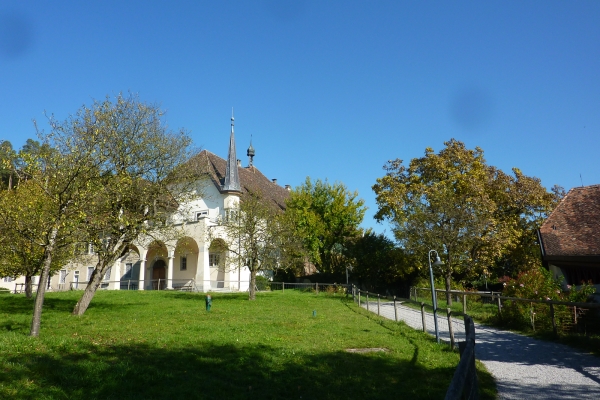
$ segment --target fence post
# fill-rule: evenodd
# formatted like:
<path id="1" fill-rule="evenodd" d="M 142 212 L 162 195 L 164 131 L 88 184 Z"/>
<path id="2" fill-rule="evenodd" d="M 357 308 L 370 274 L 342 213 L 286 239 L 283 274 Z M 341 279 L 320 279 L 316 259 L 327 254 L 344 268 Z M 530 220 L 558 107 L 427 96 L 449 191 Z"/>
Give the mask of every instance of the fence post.
<path id="1" fill-rule="evenodd" d="M 396 296 L 394 296 L 393 299 L 394 313 L 395 317 L 395 321 L 398 322 L 397 310 L 396 305 Z"/>
<path id="2" fill-rule="evenodd" d="M 423 328 L 423 332 L 426 332 L 426 325 L 425 312 L 424 308 L 426 303 L 422 302 L 419 304 L 421 305 L 422 323 Z"/>
<path id="3" fill-rule="evenodd" d="M 316 285 L 316 293 L 318 296 L 319 292 L 318 283 L 314 284 Z"/>
<path id="4" fill-rule="evenodd" d="M 362 290 L 358 289 L 358 304 L 360 308 L 361 305 L 361 291 Z"/>
<path id="5" fill-rule="evenodd" d="M 379 317 L 380 314 L 380 294 L 378 294 L 377 297 L 377 313 Z"/>
<path id="6" fill-rule="evenodd" d="M 498 314 L 501 319 L 502 316 L 502 312 L 501 308 L 502 308 L 500 296 L 499 294 L 497 297 L 497 302 Z"/>
<path id="7" fill-rule="evenodd" d="M 555 316 L 554 307 L 553 303 L 550 303 L 550 311 L 552 323 L 553 331 L 554 335 L 557 336 L 557 328 Z"/>
<path id="8" fill-rule="evenodd" d="M 467 314 L 467 295 L 465 294 L 463 294 L 463 314 Z"/>
<path id="9" fill-rule="evenodd" d="M 369 311 L 369 293 L 367 290 L 366 295 L 366 299 L 367 311 Z"/>
<path id="10" fill-rule="evenodd" d="M 447 312 L 448 324 L 450 338 L 451 348 L 453 349 L 455 345 L 454 335 L 453 331 L 452 320 L 452 310 L 449 308 L 447 308 Z"/>
<path id="11" fill-rule="evenodd" d="M 535 333 L 535 314 L 533 306 L 533 303 L 530 303 L 530 316 L 532 327 L 532 329 Z"/>
<path id="12" fill-rule="evenodd" d="M 285 282 L 282 282 L 282 294 L 284 292 L 285 288 Z"/>
<path id="13" fill-rule="evenodd" d="M 574 324 L 577 325 L 577 307 L 575 306 L 573 307 L 574 319 Z"/>
<path id="14" fill-rule="evenodd" d="M 160 286 L 161 280 L 159 277 L 158 281 L 157 290 L 160 290 Z"/>

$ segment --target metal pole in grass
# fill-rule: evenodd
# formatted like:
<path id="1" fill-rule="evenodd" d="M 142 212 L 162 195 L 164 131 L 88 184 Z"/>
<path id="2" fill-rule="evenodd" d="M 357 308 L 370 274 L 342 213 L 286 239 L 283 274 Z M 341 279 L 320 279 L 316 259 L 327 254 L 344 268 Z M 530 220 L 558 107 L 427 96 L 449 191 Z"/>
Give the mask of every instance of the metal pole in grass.
<path id="1" fill-rule="evenodd" d="M 396 296 L 394 296 L 393 299 L 394 311 L 395 319 L 396 323 L 398 320 L 396 304 Z"/>
<path id="2" fill-rule="evenodd" d="M 428 254 L 428 258 L 430 274 L 430 279 L 432 295 L 433 310 L 433 314 L 435 330 L 435 334 L 437 343 L 440 343 L 439 332 L 437 317 L 437 302 L 434 282 L 432 266 L 431 261 L 431 254 L 435 252 L 436 259 L 433 265 L 438 266 L 443 264 L 436 250 L 430 250 Z"/>
<path id="3" fill-rule="evenodd" d="M 422 323 L 423 328 L 423 332 L 426 332 L 426 321 L 424 307 L 425 307 L 425 303 L 423 302 L 420 303 L 421 307 Z"/>
<path id="4" fill-rule="evenodd" d="M 358 289 L 358 304 L 360 308 L 361 302 L 361 291 L 362 290 Z"/>
<path id="5" fill-rule="evenodd" d="M 377 313 L 379 317 L 380 314 L 380 294 L 378 294 L 377 297 Z"/>
<path id="6" fill-rule="evenodd" d="M 453 329 L 452 322 L 452 312 L 450 308 L 447 308 L 447 313 L 449 332 L 451 344 L 451 348 L 453 349 L 455 344 Z"/>
<path id="7" fill-rule="evenodd" d="M 369 293 L 367 290 L 366 295 L 366 299 L 367 311 L 369 311 Z"/>

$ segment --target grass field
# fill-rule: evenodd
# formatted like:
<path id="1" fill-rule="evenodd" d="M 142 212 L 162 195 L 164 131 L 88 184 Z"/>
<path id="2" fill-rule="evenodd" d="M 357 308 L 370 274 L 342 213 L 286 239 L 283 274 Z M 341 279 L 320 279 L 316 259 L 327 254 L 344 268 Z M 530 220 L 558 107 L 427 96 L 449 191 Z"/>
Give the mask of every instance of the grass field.
<path id="1" fill-rule="evenodd" d="M 20 295 L 0 294 L 0 398 L 21 399 L 345 399 L 381 399 L 385 398 L 434 399 L 443 398 L 460 356 L 424 334 L 392 321 L 381 320 L 339 296 L 290 291 L 283 293 L 260 293 L 254 302 L 247 301 L 247 294 L 213 294 L 213 310 L 205 312 L 204 295 L 163 291 L 100 291 L 83 318 L 69 315 L 81 292 L 48 293 L 46 297 L 40 339 L 27 337 L 33 302 Z M 495 388 L 490 375 L 480 366 L 480 383 L 485 398 L 495 398 Z M 352 353 L 346 349 L 383 348 L 386 352 Z"/>

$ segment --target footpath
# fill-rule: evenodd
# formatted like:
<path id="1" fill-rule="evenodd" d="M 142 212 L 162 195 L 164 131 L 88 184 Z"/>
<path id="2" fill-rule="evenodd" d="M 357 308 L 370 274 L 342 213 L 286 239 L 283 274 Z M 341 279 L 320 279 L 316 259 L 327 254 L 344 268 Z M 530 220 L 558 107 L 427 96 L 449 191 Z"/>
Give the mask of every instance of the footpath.
<path id="1" fill-rule="evenodd" d="M 544 399 L 586 399 L 600 400 L 600 358 L 580 352 L 564 345 L 539 340 L 515 333 L 501 330 L 475 323 L 476 347 L 476 358 L 481 361 L 496 380 L 499 399 L 531 400 Z M 422 330 L 422 316 L 420 311 L 397 304 L 397 317 L 415 329 Z M 452 318 L 452 322 L 455 341 L 465 341 L 464 321 Z M 395 320 L 393 302 L 380 302 L 380 316 Z M 438 324 L 441 340 L 450 343 L 447 319 L 443 317 L 438 316 Z M 435 335 L 433 315 L 428 313 L 426 317 L 426 329 L 429 334 Z M 377 302 L 369 301 L 369 311 L 377 313 Z M 365 302 L 363 308 L 367 307 Z"/>

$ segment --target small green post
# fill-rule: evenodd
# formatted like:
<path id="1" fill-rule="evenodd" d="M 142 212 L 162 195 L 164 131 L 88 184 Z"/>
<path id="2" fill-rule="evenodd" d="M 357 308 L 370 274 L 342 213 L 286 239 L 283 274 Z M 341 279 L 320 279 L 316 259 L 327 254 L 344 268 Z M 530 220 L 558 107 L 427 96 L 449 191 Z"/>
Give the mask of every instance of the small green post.
<path id="1" fill-rule="evenodd" d="M 206 311 L 210 311 L 211 310 L 212 302 L 212 298 L 210 294 L 207 294 L 205 301 L 206 305 Z"/>

